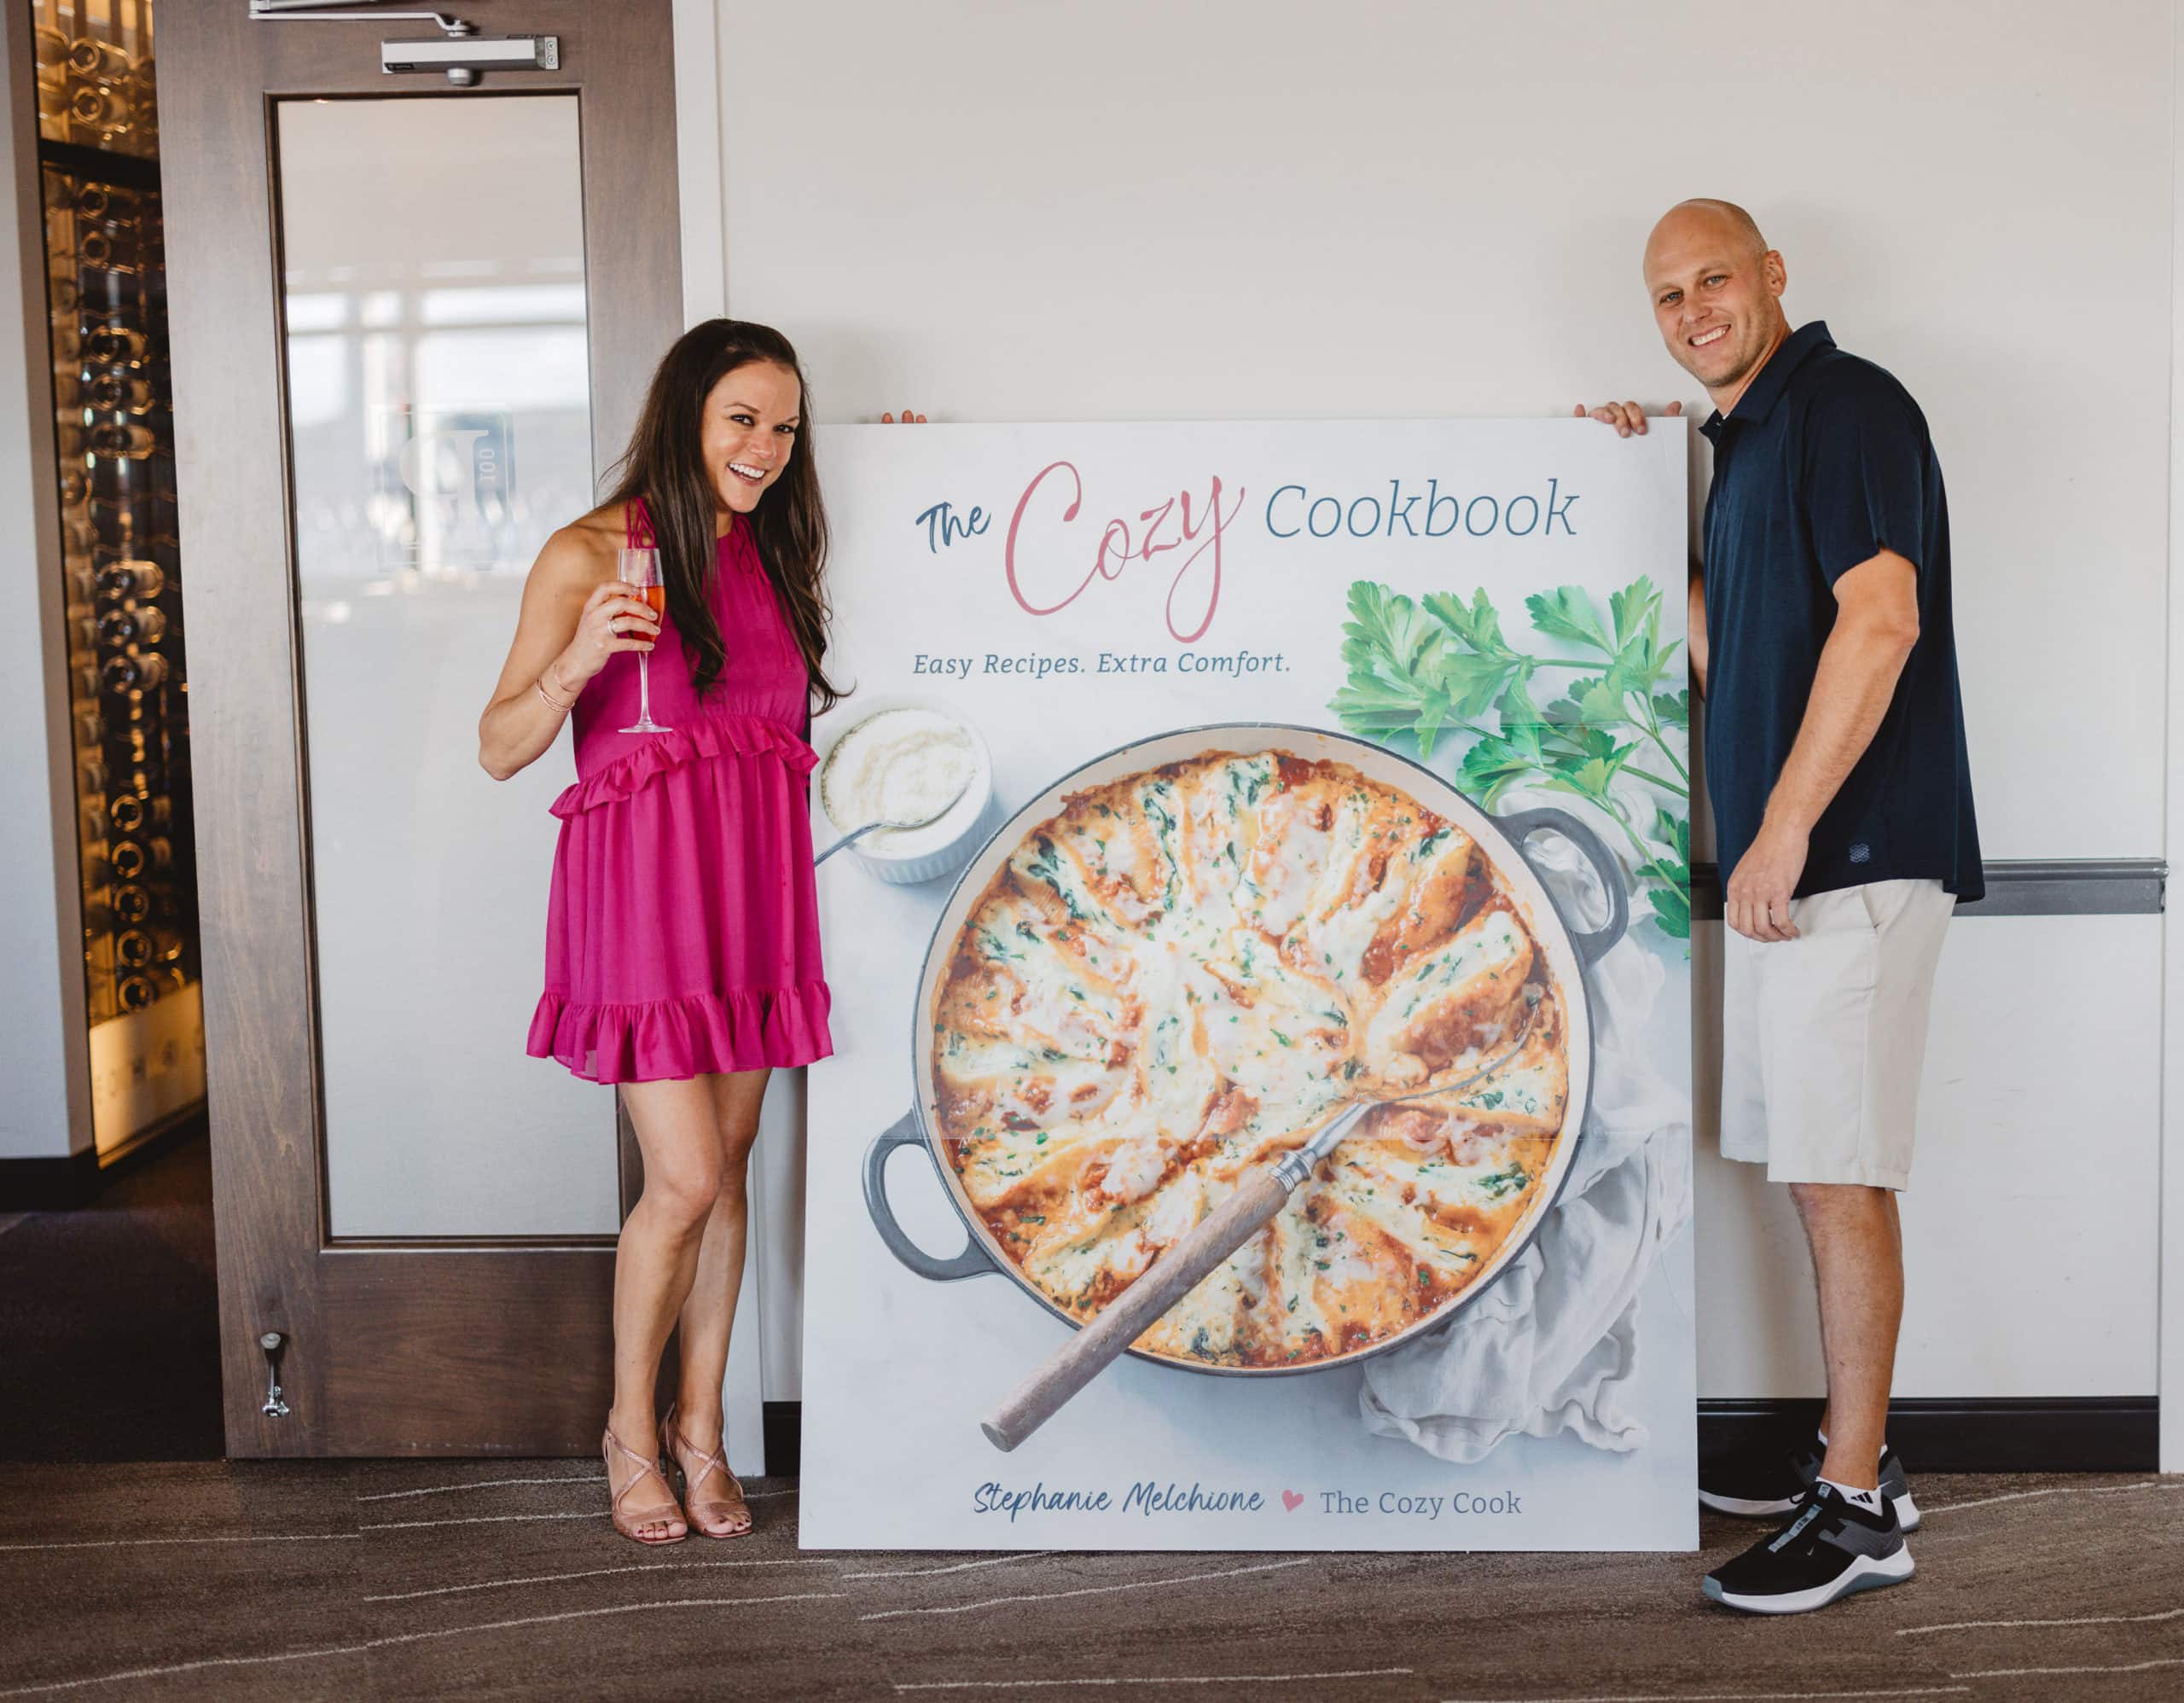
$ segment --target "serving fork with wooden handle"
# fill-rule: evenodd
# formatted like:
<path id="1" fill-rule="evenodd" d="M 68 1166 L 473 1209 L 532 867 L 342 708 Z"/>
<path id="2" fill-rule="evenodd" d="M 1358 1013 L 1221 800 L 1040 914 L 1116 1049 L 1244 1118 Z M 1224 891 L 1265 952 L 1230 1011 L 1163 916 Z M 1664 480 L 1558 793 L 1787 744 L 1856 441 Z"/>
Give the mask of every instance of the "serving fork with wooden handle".
<path id="1" fill-rule="evenodd" d="M 988 1440 L 1002 1451 L 1011 1450 L 1038 1428 L 1205 1276 L 1275 1217 L 1295 1189 L 1374 1107 L 1460 1092 L 1495 1074 L 1523 1049 L 1539 1008 L 1538 992 L 1530 989 L 1524 1021 L 1513 1042 L 1489 1063 L 1454 1081 L 1437 1082 L 1407 1094 L 1361 1101 L 1332 1119 L 1307 1143 L 1245 1175 L 1233 1193 L 1180 1240 L 1165 1249 L 1136 1280 L 1012 1392 L 980 1426 Z"/>

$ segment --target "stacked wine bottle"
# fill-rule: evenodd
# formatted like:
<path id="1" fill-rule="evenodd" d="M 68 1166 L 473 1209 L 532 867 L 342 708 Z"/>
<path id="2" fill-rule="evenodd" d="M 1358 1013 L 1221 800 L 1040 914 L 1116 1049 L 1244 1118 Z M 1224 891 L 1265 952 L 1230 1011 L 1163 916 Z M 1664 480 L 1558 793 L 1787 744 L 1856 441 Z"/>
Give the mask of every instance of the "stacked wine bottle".
<path id="1" fill-rule="evenodd" d="M 47 121 L 44 181 L 68 648 L 73 706 L 89 1012 L 92 1023 L 147 1008 L 189 985 L 199 974 L 189 775 L 187 709 L 160 212 L 155 168 L 142 159 L 153 137 L 151 61 L 113 41 L 61 35 L 65 10 L 38 5 L 41 110 Z"/>
<path id="2" fill-rule="evenodd" d="M 32 0 L 41 136 L 52 140 L 142 157 L 157 155 L 156 63 L 152 49 L 153 7 L 149 0 L 113 0 L 96 8 L 78 0 Z"/>

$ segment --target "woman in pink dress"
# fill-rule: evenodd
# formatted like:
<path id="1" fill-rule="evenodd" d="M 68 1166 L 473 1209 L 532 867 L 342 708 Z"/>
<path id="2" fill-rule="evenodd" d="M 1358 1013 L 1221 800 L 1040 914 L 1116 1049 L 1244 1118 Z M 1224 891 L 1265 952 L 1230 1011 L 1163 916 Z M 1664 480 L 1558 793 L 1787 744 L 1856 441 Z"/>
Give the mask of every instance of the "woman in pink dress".
<path id="1" fill-rule="evenodd" d="M 799 440 L 805 403 L 801 371 L 792 346 L 768 327 L 716 318 L 684 334 L 662 360 L 609 500 L 550 537 L 529 574 L 514 644 L 479 729 L 482 766 L 502 780 L 541 756 L 572 720 L 578 780 L 552 806 L 561 826 L 547 926 L 545 977 L 527 1048 L 590 1081 L 618 1084 L 643 1156 L 644 1189 L 619 1235 L 614 1299 L 614 1397 L 602 1445 L 615 1529 L 645 1543 L 742 1535 L 752 1516 L 723 1450 L 721 1393 L 746 1243 L 746 1167 L 770 1071 L 828 1056 L 829 997 L 821 959 L 808 812 L 808 715 L 838 697 L 822 667 L 828 612 L 822 578 L 828 534 L 810 445 Z M 657 548 L 665 596 L 661 618 L 618 581 L 618 550 L 629 543 Z M 653 1392 L 663 1346 L 679 1321 L 680 1396 L 655 1431 Z M 639 654 L 649 654 L 650 716 L 668 731 L 639 732 Z M 669 1461 L 684 1475 L 680 1505 L 661 1468 Z"/>

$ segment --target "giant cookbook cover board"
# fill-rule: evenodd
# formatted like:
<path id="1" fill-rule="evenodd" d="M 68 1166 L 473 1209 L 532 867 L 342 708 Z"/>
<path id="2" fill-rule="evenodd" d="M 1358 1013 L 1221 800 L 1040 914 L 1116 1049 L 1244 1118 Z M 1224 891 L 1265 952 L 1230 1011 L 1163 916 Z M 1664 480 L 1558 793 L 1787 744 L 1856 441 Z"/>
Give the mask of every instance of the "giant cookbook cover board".
<path id="1" fill-rule="evenodd" d="M 853 694 L 813 724 L 815 845 L 887 820 L 818 869 L 836 1055 L 809 1075 L 801 1540 L 809 1548 L 1688 1549 L 1696 1545 L 1690 1120 L 1686 434 L 1624 440 L 1587 421 L 830 427 L 815 442 L 834 529 L 833 672 Z"/>

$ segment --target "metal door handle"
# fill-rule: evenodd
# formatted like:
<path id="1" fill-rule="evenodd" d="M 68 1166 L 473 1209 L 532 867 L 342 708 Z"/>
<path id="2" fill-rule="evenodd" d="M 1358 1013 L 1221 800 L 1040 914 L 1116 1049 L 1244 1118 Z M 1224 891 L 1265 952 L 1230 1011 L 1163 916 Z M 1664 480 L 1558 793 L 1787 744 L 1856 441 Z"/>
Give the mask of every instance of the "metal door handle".
<path id="1" fill-rule="evenodd" d="M 268 1368 L 268 1392 L 260 1410 L 265 1415 L 276 1418 L 288 1416 L 292 1410 L 285 1400 L 278 1379 L 279 1357 L 285 1341 L 283 1334 L 276 1331 L 267 1331 L 258 1340 L 266 1357 Z"/>

